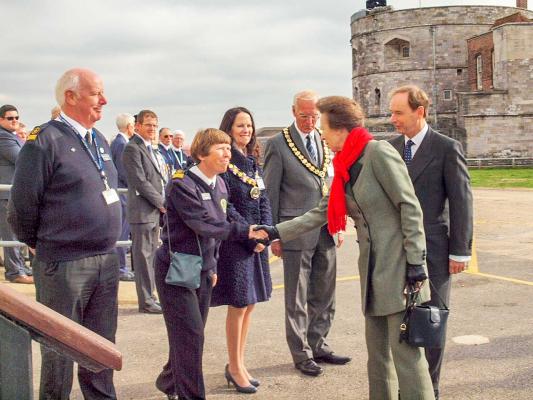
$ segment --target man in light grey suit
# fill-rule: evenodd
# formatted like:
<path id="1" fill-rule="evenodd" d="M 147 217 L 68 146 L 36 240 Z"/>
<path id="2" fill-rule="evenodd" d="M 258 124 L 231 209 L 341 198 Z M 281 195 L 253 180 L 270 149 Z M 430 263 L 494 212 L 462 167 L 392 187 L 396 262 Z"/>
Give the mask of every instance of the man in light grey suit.
<path id="1" fill-rule="evenodd" d="M 15 163 L 23 143 L 17 136 L 16 131 L 19 126 L 19 117 L 17 108 L 11 105 L 3 105 L 0 109 L 0 184 L 12 184 L 15 168 Z M 14 283 L 33 284 L 33 278 L 31 272 L 25 265 L 25 261 L 20 247 L 9 248 L 5 246 L 4 251 L 4 258 L 5 276 L 6 280 Z M 7 205 L 9 197 L 9 191 L 0 191 L 0 237 L 2 240 L 9 241 L 17 240 L 7 221 Z"/>
<path id="2" fill-rule="evenodd" d="M 469 173 L 460 143 L 433 130 L 426 122 L 429 103 L 427 94 L 416 86 L 405 86 L 394 90 L 390 102 L 391 120 L 397 131 L 403 135 L 392 139 L 391 143 L 404 158 L 423 212 L 427 251 L 427 262 L 430 282 L 432 283 L 430 304 L 442 306 L 439 296 L 448 305 L 450 296 L 451 282 L 451 275 L 464 271 L 471 256 L 473 228 L 473 209 Z M 440 374 L 444 348 L 427 348 L 426 353 L 436 398 L 438 399 Z"/>
<path id="3" fill-rule="evenodd" d="M 135 271 L 135 279 L 138 297 L 139 311 L 149 313 L 162 313 L 161 308 L 154 295 L 154 281 L 153 258 L 158 242 L 160 214 L 166 212 L 164 205 L 163 186 L 164 178 L 161 167 L 152 147 L 152 141 L 155 137 L 158 126 L 157 115 L 151 110 L 142 110 L 137 116 L 135 127 L 136 133 L 125 147 L 122 160 L 126 172 L 128 188 L 128 221 L 131 227 L 132 245 L 132 260 Z"/>
<path id="4" fill-rule="evenodd" d="M 335 355 L 326 341 L 333 319 L 335 307 L 336 254 L 334 241 L 325 226 L 302 235 L 298 238 L 282 244 L 278 241 L 272 243 L 272 252 L 279 257 L 283 252 L 286 338 L 296 368 L 306 375 L 317 376 L 324 371 L 315 362 L 323 362 L 335 364 L 344 364 L 350 361 L 349 357 Z M 292 125 L 273 137 L 266 143 L 264 176 L 265 184 L 272 208 L 273 224 L 294 218 L 317 206 L 323 196 L 327 194 L 327 174 L 331 156 L 315 127 L 319 115 L 316 105 L 319 96 L 312 91 L 304 91 L 295 95 L 292 110 L 295 120 Z"/>

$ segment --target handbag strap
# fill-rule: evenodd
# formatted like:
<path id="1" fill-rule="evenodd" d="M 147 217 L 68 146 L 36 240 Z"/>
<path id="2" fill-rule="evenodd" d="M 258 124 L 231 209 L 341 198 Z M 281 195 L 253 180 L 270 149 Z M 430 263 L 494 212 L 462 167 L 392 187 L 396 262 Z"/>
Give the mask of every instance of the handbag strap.
<path id="1" fill-rule="evenodd" d="M 168 210 L 164 215 L 165 223 L 167 230 L 167 237 L 168 243 L 169 253 L 172 257 L 171 243 L 170 238 L 170 233 L 168 217 Z M 195 235 L 199 251 L 199 255 L 203 258 L 203 255 L 201 247 L 198 236 L 195 232 Z"/>

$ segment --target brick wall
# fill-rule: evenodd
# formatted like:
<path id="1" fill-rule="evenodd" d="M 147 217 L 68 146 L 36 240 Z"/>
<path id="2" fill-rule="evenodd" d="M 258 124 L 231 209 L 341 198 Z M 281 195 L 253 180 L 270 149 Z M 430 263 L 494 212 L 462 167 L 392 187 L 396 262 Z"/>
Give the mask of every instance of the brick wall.
<path id="1" fill-rule="evenodd" d="M 468 81 L 470 90 L 474 91 L 479 90 L 487 91 L 493 89 L 493 54 L 494 48 L 493 35 L 492 31 L 486 33 L 467 40 L 468 56 Z M 478 74 L 477 67 L 478 57 L 481 57 L 482 69 L 481 78 L 482 88 L 478 88 Z"/>

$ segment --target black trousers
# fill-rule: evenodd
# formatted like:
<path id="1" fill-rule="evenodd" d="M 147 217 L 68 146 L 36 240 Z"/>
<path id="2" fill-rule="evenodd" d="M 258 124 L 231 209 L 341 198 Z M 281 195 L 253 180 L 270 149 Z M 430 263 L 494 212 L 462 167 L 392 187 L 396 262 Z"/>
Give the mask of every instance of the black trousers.
<path id="1" fill-rule="evenodd" d="M 179 398 L 188 400 L 199 399 L 205 399 L 205 391 L 202 368 L 202 361 L 204 341 L 204 329 L 208 314 L 212 290 L 212 279 L 208 271 L 203 271 L 201 277 L 201 284 L 197 291 L 177 286 L 165 284 L 165 278 L 169 265 L 169 255 L 161 249 L 156 253 L 155 262 L 155 282 L 163 312 L 169 343 L 169 358 L 156 382 L 156 388 L 167 394 L 177 394 Z"/>
<path id="2" fill-rule="evenodd" d="M 34 276 L 38 301 L 43 304 L 113 342 L 116 334 L 118 305 L 117 301 L 119 270 L 117 254 L 113 253 L 94 256 L 73 261 L 45 262 L 34 259 Z M 45 346 L 41 346 L 42 366 L 39 399 L 44 400 L 69 400 L 73 378 L 73 362 Z M 81 390 L 85 399 L 116 399 L 112 369 L 94 373 L 78 365 L 78 377 Z"/>

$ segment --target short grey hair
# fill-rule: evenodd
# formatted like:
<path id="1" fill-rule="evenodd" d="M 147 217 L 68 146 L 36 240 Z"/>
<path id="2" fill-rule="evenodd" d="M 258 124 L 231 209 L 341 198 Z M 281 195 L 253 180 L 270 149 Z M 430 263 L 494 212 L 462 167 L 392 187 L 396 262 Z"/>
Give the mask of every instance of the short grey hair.
<path id="1" fill-rule="evenodd" d="M 71 90 L 77 93 L 79 89 L 80 83 L 80 69 L 72 69 L 67 71 L 61 76 L 57 82 L 55 90 L 55 95 L 57 103 L 62 107 L 65 102 L 65 93 L 67 90 Z"/>
<path id="2" fill-rule="evenodd" d="M 186 134 L 181 130 L 174 130 L 173 134 L 174 136 L 178 135 L 182 137 L 184 140 L 186 136 Z"/>
<path id="3" fill-rule="evenodd" d="M 116 125 L 119 131 L 121 132 L 125 131 L 128 125 L 133 125 L 135 124 L 135 120 L 133 116 L 133 115 L 126 113 L 122 113 L 117 115 L 116 120 Z"/>
<path id="4" fill-rule="evenodd" d="M 313 90 L 308 89 L 299 92 L 294 95 L 293 102 L 293 106 L 295 106 L 297 102 L 297 100 L 311 100 L 318 101 L 319 97 L 317 93 Z"/>

